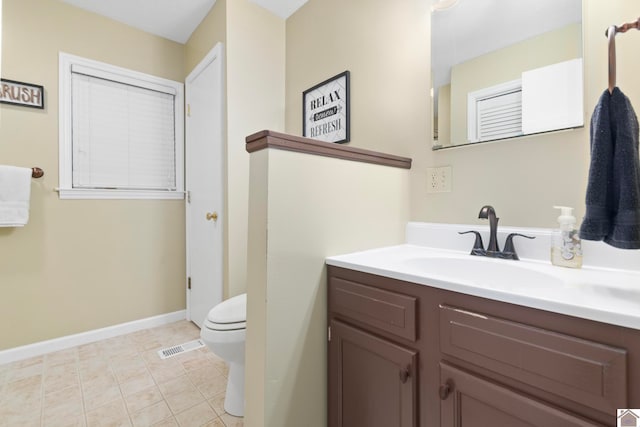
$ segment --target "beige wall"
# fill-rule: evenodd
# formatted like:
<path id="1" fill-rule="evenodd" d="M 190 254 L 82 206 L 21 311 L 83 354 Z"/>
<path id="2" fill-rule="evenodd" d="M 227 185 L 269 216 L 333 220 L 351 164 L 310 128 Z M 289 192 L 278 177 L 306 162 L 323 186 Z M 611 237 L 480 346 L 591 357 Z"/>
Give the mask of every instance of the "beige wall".
<path id="1" fill-rule="evenodd" d="M 56 0 L 5 0 L 3 20 L 3 77 L 45 85 L 47 109 L 40 111 L 4 105 L 0 106 L 0 162 L 8 164 L 42 167 L 47 175 L 33 184 L 31 222 L 25 229 L 0 229 L 0 307 L 7 320 L 0 329 L 0 350 L 185 308 L 184 282 L 185 268 L 184 206 L 182 201 L 60 201 L 53 190 L 58 184 L 58 52 L 62 51 L 179 81 L 220 41 L 225 45 L 226 107 L 226 168 L 225 297 L 246 291 L 246 265 L 249 155 L 244 150 L 244 136 L 262 129 L 284 130 L 284 77 L 285 21 L 247 0 L 227 4 L 226 0 L 219 0 L 184 46 L 78 9 Z M 26 325 L 22 328 L 9 328 L 9 324 Z"/>
<path id="2" fill-rule="evenodd" d="M 225 45 L 226 41 L 227 19 L 226 21 L 227 0 L 216 0 L 215 4 L 190 37 L 185 46 L 185 69 L 187 75 L 209 52 L 219 41 Z"/>
<path id="3" fill-rule="evenodd" d="M 320 82 L 345 70 L 351 71 L 351 145 L 414 158 L 421 151 L 428 124 L 426 119 L 429 91 L 428 40 L 428 2 L 423 0 L 409 0 L 400 2 L 381 0 L 311 0 L 287 20 L 286 71 L 286 132 L 302 136 L 302 92 Z"/>
<path id="4" fill-rule="evenodd" d="M 250 166 L 249 223 L 248 229 L 249 237 L 248 244 L 247 293 L 247 324 L 245 354 L 245 424 L 248 427 L 265 427 L 266 383 L 267 326 L 267 265 L 268 185 L 267 181 L 269 169 L 269 150 L 262 150 L 251 154 Z"/>
<path id="5" fill-rule="evenodd" d="M 431 152 L 431 111 L 428 105 L 429 55 L 429 21 L 425 1 L 386 2 L 379 0 L 341 2 L 337 0 L 311 0 L 287 21 L 287 98 L 286 131 L 301 135 L 301 91 L 345 69 L 351 69 L 352 101 L 352 145 L 414 157 L 411 188 L 412 220 L 460 223 L 480 222 L 476 215 L 483 204 L 493 204 L 505 225 L 552 227 L 558 214 L 550 207 L 555 204 L 574 206 L 579 219 L 584 215 L 584 198 L 589 162 L 589 144 L 588 125 L 581 129 Z M 584 2 L 585 120 L 587 124 L 598 98 L 607 85 L 607 43 L 603 34 L 608 25 L 629 22 L 637 18 L 637 2 L 633 0 L 590 0 Z M 617 36 L 618 83 L 631 100 L 640 105 L 640 80 L 634 77 L 640 69 L 640 57 L 636 55 L 638 36 L 635 31 Z M 452 193 L 426 194 L 426 167 L 452 165 Z"/>
<path id="6" fill-rule="evenodd" d="M 450 88 L 451 92 L 451 120 L 450 124 L 451 140 L 453 144 L 467 143 L 467 97 L 468 93 L 510 81 L 520 79 L 523 72 L 537 68 L 581 57 L 582 53 L 582 26 L 576 23 L 523 41 L 510 46 L 478 57 L 452 67 Z M 548 48 L 553 45 L 553 49 Z"/>
<path id="7" fill-rule="evenodd" d="M 249 156 L 245 149 L 245 137 L 260 130 L 267 129 L 282 131 L 284 127 L 284 77 L 285 21 L 248 0 L 218 1 L 186 44 L 187 70 L 191 70 L 218 42 L 224 42 L 225 62 L 224 66 L 226 95 L 225 112 L 226 156 L 225 160 L 226 176 L 225 193 L 226 214 L 223 218 L 225 227 L 224 298 L 246 292 L 248 202 L 249 180 Z"/>
<path id="8" fill-rule="evenodd" d="M 438 134 L 438 138 L 437 143 L 443 146 L 447 146 L 451 145 L 451 127 L 450 123 L 451 119 L 451 85 L 446 85 L 439 88 L 438 97 L 438 112 L 437 123 L 432 121 L 433 125 L 437 126 Z"/>
<path id="9" fill-rule="evenodd" d="M 29 224 L 25 228 L 0 228 L 0 350 L 39 341 L 183 309 L 185 305 L 184 280 L 184 207 L 182 201 L 88 201 L 60 200 L 53 189 L 58 186 L 58 52 L 62 51 L 179 81 L 184 79 L 184 50 L 182 45 L 162 39 L 56 1 L 46 0 L 4 0 L 3 12 L 2 78 L 44 85 L 47 106 L 43 111 L 0 104 L 0 163 L 29 167 L 38 166 L 45 170 L 44 178 L 33 181 Z"/>
<path id="10" fill-rule="evenodd" d="M 245 137 L 263 129 L 284 130 L 285 78 L 285 21 L 247 0 L 234 0 L 227 4 L 227 133 L 227 173 L 228 185 L 227 202 L 229 274 L 226 296 L 232 296 L 247 291 L 247 255 L 249 188 L 249 155 L 245 149 Z"/>
<path id="11" fill-rule="evenodd" d="M 253 153 L 251 161 L 251 216 L 254 226 L 250 235 L 248 332 L 246 362 L 247 411 L 246 426 L 322 427 L 327 425 L 326 410 L 326 271 L 323 260 L 328 256 L 403 242 L 405 225 L 409 218 L 409 170 L 270 149 Z"/>

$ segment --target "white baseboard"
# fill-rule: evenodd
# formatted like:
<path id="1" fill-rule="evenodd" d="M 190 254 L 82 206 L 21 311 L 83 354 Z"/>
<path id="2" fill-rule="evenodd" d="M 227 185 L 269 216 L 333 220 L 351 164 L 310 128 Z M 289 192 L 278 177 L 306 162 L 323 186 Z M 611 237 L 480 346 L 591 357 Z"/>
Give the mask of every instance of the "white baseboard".
<path id="1" fill-rule="evenodd" d="M 186 319 L 186 309 L 174 312 L 155 316 L 76 334 L 66 336 L 0 351 L 0 365 L 37 356 L 44 354 L 69 348 L 138 331 L 144 329 L 155 327 Z"/>

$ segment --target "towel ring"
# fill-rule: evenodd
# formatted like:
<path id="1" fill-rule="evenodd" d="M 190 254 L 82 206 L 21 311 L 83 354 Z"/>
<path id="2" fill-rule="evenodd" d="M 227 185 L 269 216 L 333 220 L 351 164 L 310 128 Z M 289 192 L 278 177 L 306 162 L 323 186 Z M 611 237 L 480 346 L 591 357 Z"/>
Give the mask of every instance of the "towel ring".
<path id="1" fill-rule="evenodd" d="M 617 30 L 617 26 L 610 26 L 606 32 L 608 39 L 608 90 L 611 95 L 616 85 L 616 60 L 615 41 L 615 37 Z"/>
<path id="2" fill-rule="evenodd" d="M 608 89 L 610 94 L 612 93 L 616 85 L 616 63 L 615 40 L 616 33 L 623 33 L 633 28 L 640 30 L 640 17 L 635 22 L 627 23 L 620 26 L 611 25 L 605 32 L 605 35 L 608 39 Z"/>

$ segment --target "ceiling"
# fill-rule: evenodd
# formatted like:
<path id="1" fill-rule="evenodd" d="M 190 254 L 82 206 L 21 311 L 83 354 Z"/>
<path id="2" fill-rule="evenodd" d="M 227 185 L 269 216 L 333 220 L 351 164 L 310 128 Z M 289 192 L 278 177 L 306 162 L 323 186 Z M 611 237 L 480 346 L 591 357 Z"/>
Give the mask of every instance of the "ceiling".
<path id="1" fill-rule="evenodd" d="M 216 0 L 79 0 L 61 0 L 67 3 L 85 10 L 96 13 L 139 29 L 183 44 L 187 42 L 193 32 L 215 4 Z M 306 0 L 249 0 L 282 18 L 286 19 L 308 1 Z"/>
<path id="2" fill-rule="evenodd" d="M 530 0 L 526 1 L 498 0 L 459 0 L 454 7 L 433 14 L 432 21 L 432 57 L 435 76 L 447 76 L 451 65 L 530 37 L 536 34 L 580 20 L 581 16 L 580 8 L 581 0 Z M 69 4 L 110 18 L 150 33 L 184 44 L 214 5 L 217 0 L 61 0 Z M 285 20 L 309 0 L 249 0 Z"/>

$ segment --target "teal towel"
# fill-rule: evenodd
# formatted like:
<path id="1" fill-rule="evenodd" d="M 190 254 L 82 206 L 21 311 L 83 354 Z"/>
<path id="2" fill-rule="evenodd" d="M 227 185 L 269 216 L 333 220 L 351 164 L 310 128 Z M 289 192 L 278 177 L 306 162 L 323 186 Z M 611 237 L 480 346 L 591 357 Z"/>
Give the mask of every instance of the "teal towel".
<path id="1" fill-rule="evenodd" d="M 586 197 L 586 213 L 580 231 L 580 238 L 588 240 L 602 240 L 612 246 L 623 249 L 640 249 L 640 164 L 638 151 L 639 147 L 639 127 L 637 117 L 628 98 L 616 87 L 611 94 L 606 90 L 601 96 L 592 115 L 590 133 L 591 159 Z"/>

